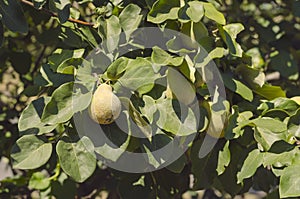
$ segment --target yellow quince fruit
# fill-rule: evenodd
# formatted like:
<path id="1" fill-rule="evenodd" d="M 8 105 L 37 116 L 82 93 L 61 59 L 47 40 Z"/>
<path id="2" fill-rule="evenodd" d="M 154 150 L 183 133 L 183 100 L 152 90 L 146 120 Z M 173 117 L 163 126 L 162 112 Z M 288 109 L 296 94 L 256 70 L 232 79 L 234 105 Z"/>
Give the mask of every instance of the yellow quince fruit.
<path id="1" fill-rule="evenodd" d="M 121 103 L 118 97 L 113 93 L 112 88 L 110 85 L 104 83 L 97 87 L 96 91 L 93 95 L 91 103 L 89 109 L 89 114 L 92 120 L 100 124 L 109 124 L 119 117 L 121 110 Z"/>

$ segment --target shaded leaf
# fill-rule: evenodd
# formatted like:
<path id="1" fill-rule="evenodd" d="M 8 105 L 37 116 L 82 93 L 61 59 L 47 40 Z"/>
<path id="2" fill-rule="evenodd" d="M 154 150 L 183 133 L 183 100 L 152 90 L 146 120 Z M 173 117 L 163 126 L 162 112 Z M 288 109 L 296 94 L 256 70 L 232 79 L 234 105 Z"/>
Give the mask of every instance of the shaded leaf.
<path id="1" fill-rule="evenodd" d="M 253 99 L 253 94 L 251 90 L 245 85 L 241 82 L 235 79 L 228 74 L 224 74 L 222 75 L 224 83 L 227 88 L 243 97 L 245 99 L 249 101 L 252 101 Z"/>
<path id="2" fill-rule="evenodd" d="M 12 52 L 10 56 L 10 60 L 15 71 L 19 73 L 20 74 L 25 74 L 29 72 L 30 70 L 32 61 L 31 54 L 30 54 L 27 52 Z"/>
<path id="3" fill-rule="evenodd" d="M 291 80 L 297 80 L 299 76 L 299 71 L 297 63 L 295 59 L 291 53 L 287 51 L 281 50 L 280 51 L 276 51 L 276 52 L 271 54 L 271 59 L 270 66 L 275 70 L 281 73 L 279 74 Z"/>
<path id="4" fill-rule="evenodd" d="M 264 85 L 265 81 L 265 74 L 259 70 L 255 69 L 245 65 L 239 65 L 236 70 L 251 87 L 254 88 L 258 86 L 261 87 Z"/>
<path id="5" fill-rule="evenodd" d="M 70 0 L 50 0 L 49 5 L 50 5 L 50 9 L 58 14 L 58 16 L 60 23 L 65 23 L 68 19 L 70 15 L 70 10 L 71 4 Z"/>
<path id="6" fill-rule="evenodd" d="M 41 68 L 38 75 L 34 77 L 34 81 L 35 85 L 42 86 L 46 86 L 44 87 L 51 86 L 58 87 L 63 84 L 74 80 L 74 76 L 69 74 L 56 73 L 52 71 L 49 64 L 43 64 Z"/>
<path id="7" fill-rule="evenodd" d="M 2 17 L 2 21 L 6 27 L 10 30 L 14 32 L 27 33 L 28 31 L 28 26 L 25 17 L 24 17 L 22 8 L 17 0 L 12 0 L 6 1 L 2 0 L 1 2 L 0 0 L 0 13 Z"/>
<path id="8" fill-rule="evenodd" d="M 1 48 L 4 42 L 4 29 L 1 19 L 0 22 L 0 46 Z"/>

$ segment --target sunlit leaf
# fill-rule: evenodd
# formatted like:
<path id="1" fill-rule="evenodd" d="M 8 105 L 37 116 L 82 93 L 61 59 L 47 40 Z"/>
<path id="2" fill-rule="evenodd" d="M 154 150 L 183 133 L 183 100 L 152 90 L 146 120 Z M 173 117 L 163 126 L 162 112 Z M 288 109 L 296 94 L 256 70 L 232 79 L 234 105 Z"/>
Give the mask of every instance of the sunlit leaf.
<path id="1" fill-rule="evenodd" d="M 14 160 L 13 164 L 14 168 L 23 169 L 35 169 L 45 164 L 49 159 L 51 155 L 52 151 L 52 144 L 50 143 L 44 142 L 46 141 L 40 138 L 42 137 L 38 137 L 34 135 L 25 135 L 17 140 L 12 150 L 11 156 Z"/>
<path id="2" fill-rule="evenodd" d="M 62 168 L 64 172 L 71 176 L 76 182 L 82 182 L 92 175 L 96 167 L 96 157 L 95 157 L 93 144 L 87 137 L 83 137 L 79 140 L 73 140 L 68 137 L 63 137 L 58 143 L 56 147 L 56 151 Z"/>

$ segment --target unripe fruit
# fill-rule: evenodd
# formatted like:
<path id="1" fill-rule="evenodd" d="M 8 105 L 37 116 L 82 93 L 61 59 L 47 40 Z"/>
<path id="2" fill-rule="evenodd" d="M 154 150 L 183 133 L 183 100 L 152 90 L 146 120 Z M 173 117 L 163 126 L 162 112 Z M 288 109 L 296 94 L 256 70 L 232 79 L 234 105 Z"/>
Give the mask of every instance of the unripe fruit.
<path id="1" fill-rule="evenodd" d="M 101 84 L 96 90 L 92 98 L 92 100 L 89 109 L 89 114 L 91 118 L 91 119 L 100 124 L 109 124 L 119 117 L 121 110 L 121 103 L 118 97 L 112 92 L 112 88 L 110 85 L 106 84 Z"/>

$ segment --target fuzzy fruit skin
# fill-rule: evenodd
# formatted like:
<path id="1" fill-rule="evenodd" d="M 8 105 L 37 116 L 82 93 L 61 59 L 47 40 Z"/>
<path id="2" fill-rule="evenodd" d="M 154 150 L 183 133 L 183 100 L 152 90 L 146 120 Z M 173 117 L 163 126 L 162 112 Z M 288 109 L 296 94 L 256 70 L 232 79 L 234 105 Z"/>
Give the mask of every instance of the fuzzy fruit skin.
<path id="1" fill-rule="evenodd" d="M 119 117 L 121 110 L 121 103 L 118 97 L 112 92 L 112 88 L 110 85 L 106 84 L 101 84 L 96 90 L 94 94 L 93 95 L 91 103 L 89 110 L 89 114 L 92 120 L 100 124 L 109 124 Z"/>

